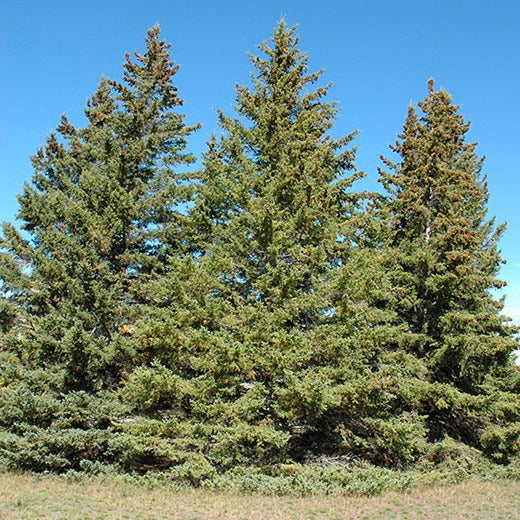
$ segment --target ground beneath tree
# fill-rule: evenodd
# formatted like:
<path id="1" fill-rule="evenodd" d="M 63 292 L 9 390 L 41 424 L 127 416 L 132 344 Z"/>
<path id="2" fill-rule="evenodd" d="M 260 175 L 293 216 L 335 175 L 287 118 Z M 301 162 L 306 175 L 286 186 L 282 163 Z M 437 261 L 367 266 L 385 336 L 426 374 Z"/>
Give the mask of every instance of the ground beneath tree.
<path id="1" fill-rule="evenodd" d="M 106 481 L 80 482 L 69 482 L 53 477 L 37 479 L 28 475 L 16 475 L 2 474 L 0 478 L 0 518 L 5 520 L 18 519 L 176 519 L 205 520 L 224 519 L 228 520 L 327 519 L 426 519 L 431 520 L 464 519 L 509 520 L 520 517 L 520 483 L 511 481 L 487 482 L 467 482 L 453 486 L 424 488 L 405 493 L 391 493 L 378 497 L 363 498 L 357 497 L 334 497 L 312 496 L 298 498 L 294 497 L 276 497 L 256 495 L 236 495 L 199 490 L 192 490 L 179 492 L 158 486 L 151 489 L 143 489 L 142 485 Z"/>

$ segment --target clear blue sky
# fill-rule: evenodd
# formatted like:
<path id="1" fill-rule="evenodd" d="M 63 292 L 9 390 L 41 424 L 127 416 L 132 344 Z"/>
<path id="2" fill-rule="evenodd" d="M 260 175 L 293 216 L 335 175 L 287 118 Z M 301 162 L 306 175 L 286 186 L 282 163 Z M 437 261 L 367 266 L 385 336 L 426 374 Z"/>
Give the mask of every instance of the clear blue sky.
<path id="1" fill-rule="evenodd" d="M 506 312 L 520 324 L 520 112 L 519 92 L 520 74 L 520 2 L 516 0 L 414 0 L 334 0 L 228 0 L 212 1 L 191 0 L 137 1 L 131 0 L 3 1 L 0 7 L 0 36 L 2 56 L 0 79 L 0 220 L 13 220 L 17 209 L 16 195 L 32 173 L 29 157 L 57 124 L 62 113 L 67 113 L 74 124 L 82 125 L 84 102 L 94 90 L 101 75 L 119 79 L 125 51 L 142 50 L 146 29 L 159 22 L 164 38 L 173 44 L 172 57 L 182 67 L 176 78 L 189 123 L 200 121 L 205 126 L 190 142 L 191 151 L 199 153 L 216 126 L 215 107 L 230 113 L 235 83 L 247 83 L 251 67 L 245 54 L 270 35 L 281 15 L 290 24 L 299 24 L 301 48 L 309 53 L 311 69 L 324 68 L 323 82 L 333 81 L 330 98 L 340 102 L 342 112 L 333 133 L 337 136 L 359 129 L 357 167 L 367 172 L 370 179 L 358 187 L 374 187 L 379 157 L 395 139 L 402 126 L 408 103 L 420 101 L 425 95 L 427 78 L 434 76 L 437 86 L 447 88 L 472 124 L 470 138 L 479 142 L 478 153 L 485 155 L 491 195 L 489 209 L 499 222 L 508 221 L 508 230 L 500 245 L 507 264 L 501 272 L 507 283 Z"/>

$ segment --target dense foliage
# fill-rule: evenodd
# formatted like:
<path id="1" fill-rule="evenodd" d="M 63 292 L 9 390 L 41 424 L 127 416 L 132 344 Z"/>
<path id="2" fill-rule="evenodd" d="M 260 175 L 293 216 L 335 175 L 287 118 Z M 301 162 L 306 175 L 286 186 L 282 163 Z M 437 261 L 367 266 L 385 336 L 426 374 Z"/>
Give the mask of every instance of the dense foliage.
<path id="1" fill-rule="evenodd" d="M 191 170 L 186 138 L 198 127 L 186 125 L 178 109 L 182 102 L 172 81 L 177 71 L 157 27 L 149 30 L 144 54 L 127 55 L 122 83 L 103 79 L 86 107 L 87 126 L 77 129 L 65 117 L 33 159 L 35 174 L 19 198 L 21 230 L 5 222 L 0 245 L 0 464 L 13 469 L 93 472 L 110 465 L 128 471 L 162 470 L 179 479 L 195 483 L 222 480 L 222 473 L 280 475 L 294 467 L 372 464 L 392 469 L 429 468 L 452 461 L 509 462 L 520 452 L 520 377 L 514 366 L 515 332 L 491 291 L 504 285 L 496 278 L 502 260 L 496 245 L 504 228 L 486 218 L 487 188 L 475 144 L 465 142 L 468 127 L 446 91 L 435 91 L 431 81 L 419 116 L 411 106 L 403 131 L 393 149 L 398 162 L 384 161 L 388 171 L 380 173 L 384 194 L 355 192 L 355 181 L 363 175 L 354 166 L 353 133 L 337 140 L 330 136 L 338 109 L 326 99 L 328 87 L 316 86 L 321 74 L 309 72 L 306 55 L 298 49 L 294 29 L 280 22 L 270 43 L 261 44 L 262 55 L 251 57 L 254 68 L 250 87 L 237 87 L 236 116 L 219 113 L 221 133 L 210 140 L 199 171 Z"/>

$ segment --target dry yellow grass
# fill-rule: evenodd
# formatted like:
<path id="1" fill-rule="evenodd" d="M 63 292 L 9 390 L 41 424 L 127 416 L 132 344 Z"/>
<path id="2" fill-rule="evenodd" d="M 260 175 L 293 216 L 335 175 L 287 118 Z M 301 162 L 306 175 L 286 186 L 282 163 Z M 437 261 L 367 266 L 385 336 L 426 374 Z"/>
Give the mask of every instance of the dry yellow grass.
<path id="1" fill-rule="evenodd" d="M 520 483 L 510 481 L 494 482 L 470 482 L 448 487 L 435 487 L 419 489 L 406 493 L 392 493 L 372 498 L 311 496 L 302 498 L 286 497 L 270 497 L 258 495 L 237 495 L 196 490 L 176 492 L 164 488 L 142 489 L 135 485 L 100 482 L 75 483 L 56 478 L 36 479 L 27 475 L 0 474 L 0 516 L 1 520 L 22 519 L 169 519 L 212 520 L 216 519 L 237 520 L 268 520 L 291 519 L 304 520 L 337 519 L 418 519 L 441 520 L 454 519 L 512 520 L 520 517 Z"/>

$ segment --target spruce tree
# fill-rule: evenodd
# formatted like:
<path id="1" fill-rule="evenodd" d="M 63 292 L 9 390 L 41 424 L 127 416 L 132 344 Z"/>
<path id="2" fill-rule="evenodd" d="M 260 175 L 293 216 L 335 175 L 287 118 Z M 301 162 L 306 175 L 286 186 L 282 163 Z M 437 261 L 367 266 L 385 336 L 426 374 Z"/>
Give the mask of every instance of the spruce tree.
<path id="1" fill-rule="evenodd" d="M 142 321 L 140 332 L 153 351 L 155 364 L 145 371 L 139 369 L 130 379 L 125 394 L 126 400 L 136 402 L 136 410 L 155 418 L 154 428 L 148 423 L 150 443 L 136 452 L 136 461 L 157 447 L 157 438 L 165 431 L 164 416 L 172 413 L 184 426 L 176 426 L 176 441 L 170 441 L 162 435 L 164 446 L 155 450 L 156 456 L 168 452 L 173 460 L 186 459 L 195 439 L 211 467 L 267 463 L 308 454 L 334 453 L 341 441 L 336 413 L 342 402 L 341 384 L 360 375 L 352 327 L 338 327 L 335 306 L 337 298 L 333 280 L 335 271 L 350 260 L 354 233 L 353 216 L 357 211 L 359 196 L 351 191 L 352 182 L 361 175 L 353 167 L 354 151 L 348 147 L 354 135 L 335 140 L 328 135 L 337 116 L 337 105 L 325 100 L 329 86 L 313 88 L 321 73 L 308 73 L 307 56 L 298 49 L 298 37 L 282 20 L 275 32 L 271 43 L 261 44 L 262 56 L 250 57 L 255 69 L 250 87 L 237 87 L 236 119 L 219 113 L 223 134 L 211 140 L 196 182 L 198 186 L 189 222 L 195 228 L 189 257 L 170 256 L 171 265 L 182 265 L 186 276 L 181 280 L 178 268 L 155 285 L 150 295 L 155 307 L 155 316 Z M 150 381 L 162 381 L 164 392 L 156 392 L 157 399 L 144 402 L 138 398 Z M 183 449 L 179 438 L 191 439 Z M 129 426 L 135 432 L 143 426 Z M 343 393 L 355 392 L 350 386 Z"/>
<path id="2" fill-rule="evenodd" d="M 382 246 L 389 284 L 387 307 L 393 314 L 388 330 L 394 331 L 386 341 L 387 356 L 382 361 L 393 359 L 393 370 L 407 358 L 411 363 L 396 383 L 403 392 L 395 398 L 394 407 L 415 409 L 425 418 L 430 440 L 437 441 L 448 435 L 503 457 L 518 441 L 518 382 L 513 369 L 512 352 L 519 346 L 514 337 L 515 329 L 501 313 L 503 302 L 495 298 L 493 291 L 505 285 L 497 278 L 502 261 L 497 243 L 505 228 L 486 217 L 489 192 L 482 172 L 483 160 L 475 153 L 476 144 L 466 140 L 469 127 L 445 90 L 436 91 L 430 79 L 428 94 L 419 105 L 420 115 L 410 106 L 404 129 L 392 150 L 398 155 L 398 162 L 384 161 L 390 172 L 381 172 L 381 180 L 387 192 L 381 215 L 387 227 Z M 510 407 L 508 412 L 495 410 Z M 497 447 L 502 436 L 502 449 Z"/>
<path id="3" fill-rule="evenodd" d="M 2 392 L 2 405 L 12 411 L 16 406 L 26 410 L 21 420 L 31 426 L 21 427 L 9 413 L 3 414 L 3 426 L 19 434 L 22 443 L 26 432 L 38 427 L 60 432 L 60 403 L 52 401 L 51 409 L 31 417 L 29 401 L 39 392 L 63 400 L 65 409 L 72 392 L 93 396 L 100 392 L 117 388 L 124 373 L 140 362 L 140 348 L 134 337 L 134 322 L 141 309 L 139 287 L 141 280 L 163 264 L 161 252 L 167 234 L 171 245 L 178 234 L 182 211 L 178 206 L 186 199 L 180 169 L 194 160 L 186 151 L 186 138 L 194 128 L 187 126 L 177 109 L 182 102 L 172 81 L 179 67 L 170 62 L 169 45 L 159 39 L 159 27 L 148 31 L 145 54 L 127 55 L 122 83 L 103 79 L 84 110 L 88 122 L 84 128 L 75 128 L 64 115 L 56 130 L 32 159 L 35 172 L 31 183 L 27 183 L 19 199 L 20 209 L 18 215 L 21 231 L 6 222 L 3 226 L 1 269 L 1 355 L 11 369 L 4 371 L 4 383 L 12 392 Z M 98 420 L 83 418 L 78 428 L 88 430 Z M 55 464 L 77 464 L 75 450 L 70 448 L 70 458 Z M 18 396 L 24 386 L 33 397 Z M 13 380 L 21 375 L 22 385 Z M 106 415 L 101 422 L 108 424 Z"/>

